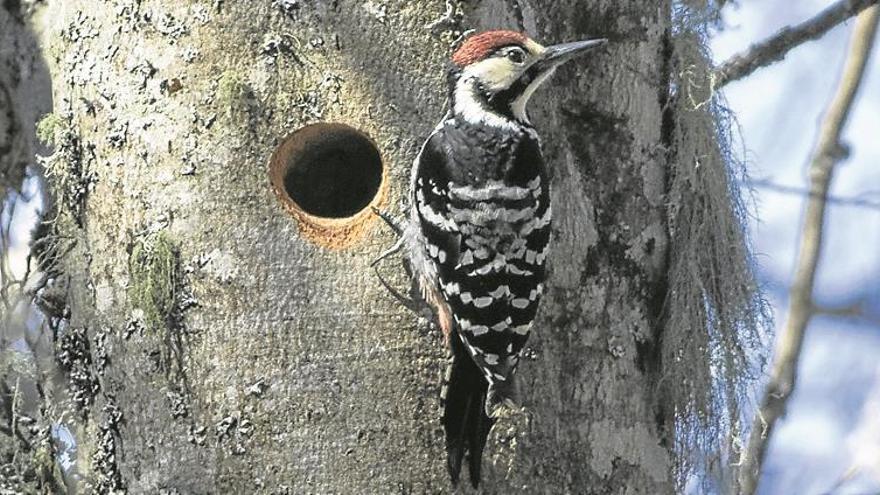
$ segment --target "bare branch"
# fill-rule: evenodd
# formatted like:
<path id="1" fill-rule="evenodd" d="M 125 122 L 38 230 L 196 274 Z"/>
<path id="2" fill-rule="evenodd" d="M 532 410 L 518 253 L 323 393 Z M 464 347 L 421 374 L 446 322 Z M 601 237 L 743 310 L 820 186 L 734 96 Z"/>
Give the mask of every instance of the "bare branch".
<path id="1" fill-rule="evenodd" d="M 879 0 L 840 0 L 812 18 L 795 26 L 788 26 L 780 30 L 771 37 L 751 46 L 746 50 L 731 57 L 715 69 L 712 74 L 713 88 L 718 89 L 730 82 L 737 80 L 749 75 L 757 69 L 783 59 L 790 50 L 807 41 L 818 39 L 828 31 L 851 17 L 857 15 L 865 9 L 877 4 Z"/>
<path id="2" fill-rule="evenodd" d="M 829 106 L 821 126 L 818 140 L 809 169 L 811 192 L 807 205 L 800 244 L 797 269 L 791 291 L 786 325 L 777 341 L 772 372 L 753 422 L 747 447 L 742 454 L 739 480 L 741 493 L 752 495 L 756 490 L 768 442 L 778 418 L 784 414 L 787 401 L 796 384 L 796 373 L 805 331 L 813 312 L 814 306 L 812 297 L 815 277 L 822 243 L 827 194 L 835 166 L 841 157 L 840 135 L 851 109 L 852 103 L 863 77 L 865 67 L 876 33 L 880 7 L 873 7 L 858 16 L 852 39 L 850 50 L 838 89 Z"/>

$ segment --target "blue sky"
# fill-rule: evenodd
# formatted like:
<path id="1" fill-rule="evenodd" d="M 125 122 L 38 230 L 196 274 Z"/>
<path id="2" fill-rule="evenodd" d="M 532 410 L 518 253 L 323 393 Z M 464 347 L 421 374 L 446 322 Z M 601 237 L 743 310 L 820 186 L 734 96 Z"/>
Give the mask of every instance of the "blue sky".
<path id="1" fill-rule="evenodd" d="M 824 306 L 841 306 L 864 299 L 870 319 L 819 317 L 812 321 L 806 336 L 797 389 L 771 443 L 764 478 L 760 487 L 760 494 L 806 494 L 827 492 L 854 463 L 854 448 L 870 440 L 853 433 L 867 395 L 880 376 L 880 217 L 880 210 L 832 204 L 826 220 L 825 240 L 817 280 L 817 301 Z M 843 64 L 853 23 L 852 19 L 820 39 L 794 50 L 783 61 L 728 86 L 724 93 L 741 126 L 751 177 L 803 189 L 807 188 L 807 167 L 821 116 L 835 89 Z M 793 274 L 805 197 L 756 187 L 754 217 L 750 226 L 760 268 L 760 278 L 775 309 L 777 329 L 786 321 L 787 291 Z M 833 196 L 866 198 L 880 204 L 880 56 L 875 52 L 843 138 L 852 149 L 849 158 L 839 164 L 831 190 Z M 725 8 L 725 29 L 711 41 L 716 61 L 721 61 L 784 26 L 803 21 L 834 2 L 827 0 L 739 0 L 738 5 Z M 863 470 L 833 493 L 880 492 L 880 481 Z M 875 460 L 876 469 L 880 469 L 880 459 Z"/>

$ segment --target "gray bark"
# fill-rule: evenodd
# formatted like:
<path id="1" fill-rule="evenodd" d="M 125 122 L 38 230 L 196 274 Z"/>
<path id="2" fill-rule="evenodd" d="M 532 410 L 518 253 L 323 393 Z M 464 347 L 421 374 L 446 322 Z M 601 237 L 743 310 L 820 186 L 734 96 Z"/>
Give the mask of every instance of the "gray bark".
<path id="1" fill-rule="evenodd" d="M 444 353 L 438 332 L 392 299 L 367 265 L 394 237 L 378 220 L 367 216 L 365 230 L 346 247 L 334 250 L 304 234 L 270 190 L 266 165 L 280 138 L 308 122 L 345 122 L 371 135 L 387 166 L 385 207 L 395 210 L 406 192 L 410 165 L 422 142 L 444 112 L 444 65 L 457 29 L 523 28 L 541 42 L 554 43 L 601 35 L 613 40 L 608 49 L 581 63 L 561 69 L 531 106 L 553 176 L 555 247 L 551 255 L 549 289 L 520 373 L 524 413 L 502 420 L 491 435 L 484 466 L 485 493 L 666 493 L 674 489 L 668 413 L 659 409 L 657 347 L 668 240 L 664 199 L 667 148 L 663 112 L 668 79 L 665 50 L 670 28 L 670 1 L 538 0 L 524 2 L 484 1 L 465 7 L 463 17 L 432 24 L 447 10 L 443 1 L 213 2 L 76 0 L 50 3 L 41 17 L 43 44 L 52 62 L 57 113 L 64 125 L 50 172 L 59 220 L 55 235 L 76 240 L 61 265 L 69 286 L 71 316 L 59 342 L 89 341 L 86 351 L 71 354 L 67 369 L 80 371 L 70 380 L 85 486 L 142 493 L 174 488 L 182 492 L 429 493 L 452 491 L 446 474 L 438 395 Z M 395 260 L 381 267 L 394 286 L 407 288 L 406 274 Z"/>

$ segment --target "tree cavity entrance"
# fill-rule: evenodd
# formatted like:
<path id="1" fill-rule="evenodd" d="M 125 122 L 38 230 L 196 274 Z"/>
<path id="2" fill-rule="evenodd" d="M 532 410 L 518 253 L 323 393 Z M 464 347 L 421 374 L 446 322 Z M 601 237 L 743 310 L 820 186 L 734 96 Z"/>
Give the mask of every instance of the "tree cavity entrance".
<path id="1" fill-rule="evenodd" d="M 364 133 L 350 126 L 339 123 L 320 123 L 303 127 L 284 138 L 271 157 L 269 171 L 273 190 L 284 207 L 298 222 L 302 232 L 310 239 L 328 247 L 345 247 L 363 234 L 365 224 L 374 217 L 370 207 L 379 205 L 385 196 L 385 172 L 380 153 L 374 142 Z"/>

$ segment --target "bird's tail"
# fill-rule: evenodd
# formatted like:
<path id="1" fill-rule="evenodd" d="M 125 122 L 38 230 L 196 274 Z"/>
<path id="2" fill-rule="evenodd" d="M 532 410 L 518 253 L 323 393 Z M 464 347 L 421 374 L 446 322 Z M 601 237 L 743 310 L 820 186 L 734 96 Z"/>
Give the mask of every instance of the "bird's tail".
<path id="1" fill-rule="evenodd" d="M 441 394 L 444 405 L 443 423 L 446 436 L 447 466 L 453 484 L 458 484 L 463 460 L 467 456 L 471 483 L 474 488 L 479 487 L 482 455 L 489 432 L 495 421 L 486 414 L 485 405 L 488 386 L 487 381 L 467 352 L 457 334 L 450 337 L 450 356 Z"/>

